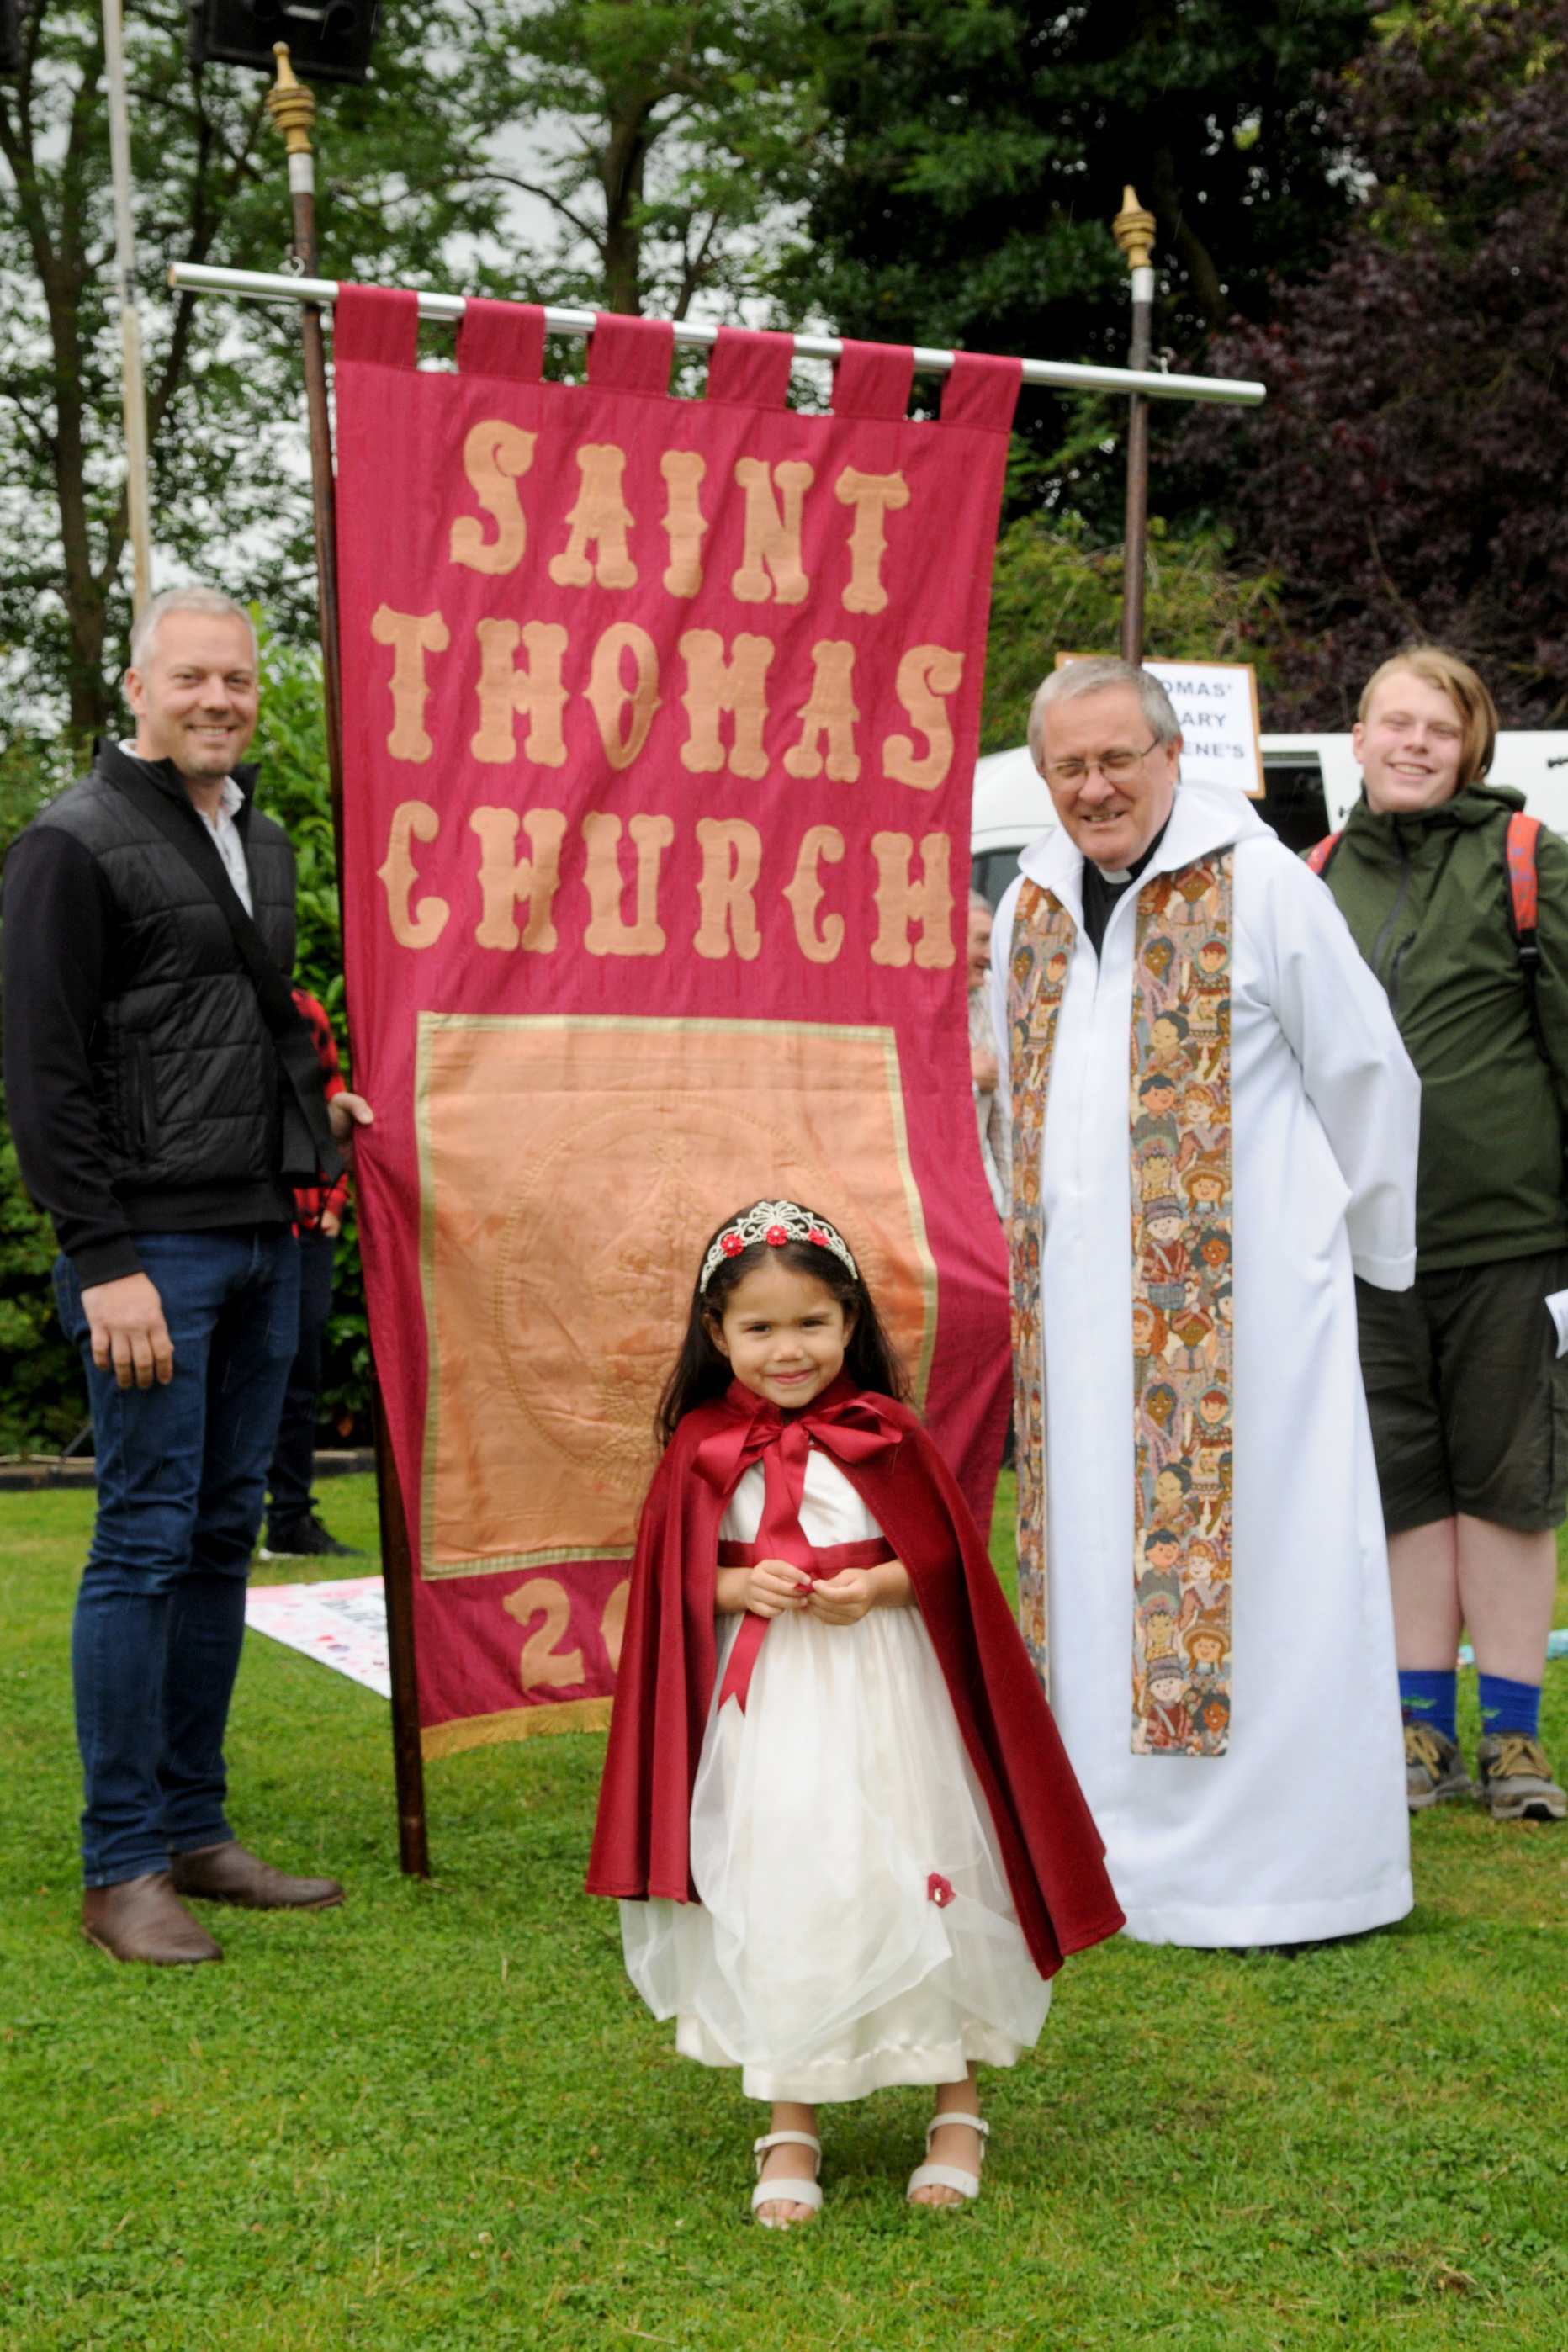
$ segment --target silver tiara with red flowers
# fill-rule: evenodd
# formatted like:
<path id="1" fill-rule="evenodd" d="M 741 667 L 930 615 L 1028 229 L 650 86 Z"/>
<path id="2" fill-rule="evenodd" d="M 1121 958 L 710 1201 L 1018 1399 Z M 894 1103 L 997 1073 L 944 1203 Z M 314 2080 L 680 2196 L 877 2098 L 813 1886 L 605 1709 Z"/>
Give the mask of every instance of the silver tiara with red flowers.
<path id="1" fill-rule="evenodd" d="M 853 1278 L 858 1279 L 858 1268 L 847 1244 L 832 1224 L 789 1201 L 759 1201 L 717 1235 L 704 1259 L 699 1285 L 700 1294 L 705 1294 L 714 1272 L 726 1261 L 759 1242 L 777 1248 L 791 1241 L 801 1241 L 831 1250 L 842 1262 Z"/>

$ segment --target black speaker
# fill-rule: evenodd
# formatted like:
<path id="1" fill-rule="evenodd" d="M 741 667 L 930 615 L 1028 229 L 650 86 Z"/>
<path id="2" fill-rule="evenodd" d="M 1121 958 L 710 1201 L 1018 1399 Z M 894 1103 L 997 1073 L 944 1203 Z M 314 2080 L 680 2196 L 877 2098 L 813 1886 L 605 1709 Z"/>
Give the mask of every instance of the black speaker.
<path id="1" fill-rule="evenodd" d="M 287 42 L 293 68 L 307 82 L 326 80 L 362 84 L 367 80 L 370 55 L 379 21 L 379 0 L 192 0 L 189 53 L 194 62 L 232 64 L 274 73 L 273 43 Z M 1 9 L 16 0 L 0 0 Z"/>
<path id="2" fill-rule="evenodd" d="M 0 73 L 17 73 L 22 70 L 24 63 L 20 20 L 19 0 L 0 0 Z"/>

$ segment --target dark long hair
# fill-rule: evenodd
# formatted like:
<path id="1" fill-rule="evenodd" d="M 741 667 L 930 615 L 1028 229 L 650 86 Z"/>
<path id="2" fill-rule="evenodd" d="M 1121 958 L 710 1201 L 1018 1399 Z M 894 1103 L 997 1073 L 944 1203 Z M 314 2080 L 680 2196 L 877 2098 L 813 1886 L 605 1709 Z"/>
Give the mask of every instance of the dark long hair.
<path id="1" fill-rule="evenodd" d="M 723 1394 L 732 1378 L 731 1364 L 711 1339 L 707 1318 L 721 1322 L 726 1301 L 745 1276 L 766 1258 L 775 1259 L 793 1271 L 814 1277 L 826 1286 L 853 1321 L 843 1368 L 859 1387 L 907 1402 L 910 1397 L 910 1383 L 900 1360 L 883 1326 L 863 1276 L 852 1273 L 832 1249 L 794 1238 L 777 1245 L 760 1241 L 724 1259 L 712 1274 L 706 1293 L 695 1284 L 682 1344 L 660 1397 L 655 1418 L 655 1434 L 661 1447 L 668 1446 L 680 1421 L 700 1404 Z M 750 1213 L 744 1209 L 725 1219 L 701 1247 L 700 1268 L 719 1234 Z"/>

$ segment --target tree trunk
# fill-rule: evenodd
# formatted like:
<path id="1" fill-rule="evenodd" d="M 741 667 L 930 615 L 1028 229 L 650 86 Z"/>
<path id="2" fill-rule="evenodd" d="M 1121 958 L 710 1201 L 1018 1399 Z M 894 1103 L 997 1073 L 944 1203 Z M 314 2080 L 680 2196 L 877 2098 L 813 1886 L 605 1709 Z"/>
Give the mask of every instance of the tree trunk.
<path id="1" fill-rule="evenodd" d="M 612 311 L 630 315 L 641 313 L 641 234 L 637 216 L 641 207 L 647 158 L 653 138 L 647 102 L 627 112 L 610 114 L 608 137 L 599 157 L 599 171 L 605 196 L 605 222 L 604 248 L 606 307 Z"/>

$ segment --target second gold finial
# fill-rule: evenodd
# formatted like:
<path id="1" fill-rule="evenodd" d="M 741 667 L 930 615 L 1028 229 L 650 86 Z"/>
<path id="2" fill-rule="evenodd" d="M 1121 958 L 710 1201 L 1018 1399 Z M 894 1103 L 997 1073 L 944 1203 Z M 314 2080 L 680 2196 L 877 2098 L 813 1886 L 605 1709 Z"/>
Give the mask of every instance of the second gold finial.
<path id="1" fill-rule="evenodd" d="M 1156 221 L 1153 214 L 1139 205 L 1135 189 L 1129 184 L 1124 188 L 1122 207 L 1110 225 L 1115 240 L 1126 257 L 1129 270 L 1152 266 Z"/>

